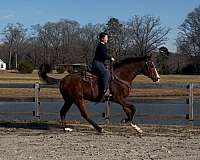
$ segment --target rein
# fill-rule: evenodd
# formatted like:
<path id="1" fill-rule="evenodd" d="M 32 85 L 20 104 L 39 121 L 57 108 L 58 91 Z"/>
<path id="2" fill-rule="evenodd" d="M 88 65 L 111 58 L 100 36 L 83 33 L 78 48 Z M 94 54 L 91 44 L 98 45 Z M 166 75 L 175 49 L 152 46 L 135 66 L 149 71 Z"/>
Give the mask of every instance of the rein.
<path id="1" fill-rule="evenodd" d="M 130 89 L 132 88 L 130 83 L 126 82 L 127 81 L 122 80 L 115 75 L 114 74 L 114 79 L 123 84 Z"/>
<path id="2" fill-rule="evenodd" d="M 132 88 L 130 83 L 127 82 L 123 80 L 118 77 L 116 77 L 118 76 L 114 74 L 113 65 L 113 64 L 111 61 L 109 69 L 111 78 L 110 81 L 116 80 L 117 81 L 120 83 L 124 84 L 128 89 L 131 89 Z"/>

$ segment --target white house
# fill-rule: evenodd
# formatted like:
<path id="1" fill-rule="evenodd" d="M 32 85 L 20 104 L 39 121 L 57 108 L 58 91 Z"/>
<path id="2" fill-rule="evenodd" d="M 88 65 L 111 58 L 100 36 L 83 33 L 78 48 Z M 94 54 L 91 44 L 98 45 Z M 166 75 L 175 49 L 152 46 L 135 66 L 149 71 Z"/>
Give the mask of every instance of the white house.
<path id="1" fill-rule="evenodd" d="M 4 63 L 0 58 L 0 70 L 6 70 L 6 63 Z"/>

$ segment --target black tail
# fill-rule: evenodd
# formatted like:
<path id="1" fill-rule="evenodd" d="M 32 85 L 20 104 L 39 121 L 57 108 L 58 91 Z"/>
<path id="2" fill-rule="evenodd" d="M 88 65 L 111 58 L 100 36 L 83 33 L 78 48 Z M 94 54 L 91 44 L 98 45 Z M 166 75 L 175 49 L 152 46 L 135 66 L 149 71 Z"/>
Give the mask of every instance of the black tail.
<path id="1" fill-rule="evenodd" d="M 48 84 L 58 84 L 60 80 L 52 77 L 50 77 L 46 74 L 49 73 L 51 70 L 51 68 L 49 64 L 41 64 L 39 68 L 38 74 L 40 78 Z"/>

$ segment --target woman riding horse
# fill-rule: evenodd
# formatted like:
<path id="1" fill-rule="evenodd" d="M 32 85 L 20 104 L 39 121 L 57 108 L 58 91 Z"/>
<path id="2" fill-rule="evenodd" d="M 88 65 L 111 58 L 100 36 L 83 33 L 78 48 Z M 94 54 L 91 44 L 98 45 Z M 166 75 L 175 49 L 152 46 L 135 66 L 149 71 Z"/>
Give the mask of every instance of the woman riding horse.
<path id="1" fill-rule="evenodd" d="M 131 89 L 130 85 L 134 79 L 137 75 L 142 74 L 150 78 L 155 82 L 159 80 L 160 78 L 154 64 L 148 56 L 142 57 L 130 57 L 120 61 L 114 64 L 113 68 L 114 72 L 114 77 L 110 85 L 110 91 L 112 95 L 112 101 L 117 103 L 121 105 L 123 109 L 127 116 L 126 122 L 132 122 L 134 114 L 136 110 L 134 105 L 127 102 L 126 99 L 129 95 Z M 97 80 L 93 79 L 90 81 L 86 81 L 82 76 L 82 74 L 78 73 L 71 74 L 66 76 L 60 80 L 48 76 L 45 67 L 47 65 L 42 65 L 39 69 L 39 76 L 48 83 L 54 82 L 60 82 L 59 86 L 60 92 L 65 102 L 63 106 L 60 111 L 60 116 L 63 123 L 65 119 L 66 114 L 74 102 L 77 106 L 80 111 L 81 116 L 91 124 L 97 131 L 102 132 L 102 128 L 92 120 L 90 118 L 87 113 L 85 109 L 85 100 L 96 101 L 98 94 L 98 89 Z"/>
<path id="2" fill-rule="evenodd" d="M 109 95 L 108 89 L 109 83 L 110 75 L 108 71 L 105 66 L 105 61 L 108 60 L 115 61 L 113 60 L 115 59 L 107 54 L 107 50 L 106 45 L 108 41 L 108 34 L 104 32 L 103 32 L 99 34 L 99 42 L 96 48 L 95 54 L 92 65 L 92 70 L 93 72 L 98 78 L 99 94 L 97 98 L 98 101 L 103 101 L 107 95 L 108 97 Z"/>

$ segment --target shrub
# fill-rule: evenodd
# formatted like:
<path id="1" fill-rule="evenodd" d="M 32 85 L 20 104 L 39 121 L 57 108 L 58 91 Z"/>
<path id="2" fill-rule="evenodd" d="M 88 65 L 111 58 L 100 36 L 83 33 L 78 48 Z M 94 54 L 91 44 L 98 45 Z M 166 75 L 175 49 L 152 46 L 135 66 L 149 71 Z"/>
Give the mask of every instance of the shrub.
<path id="1" fill-rule="evenodd" d="M 182 69 L 182 73 L 188 75 L 193 75 L 194 73 L 194 66 L 190 64 L 188 65 Z"/>
<path id="2" fill-rule="evenodd" d="M 65 72 L 65 67 L 63 66 L 58 66 L 56 69 L 57 73 L 61 74 Z"/>
<path id="3" fill-rule="evenodd" d="M 170 70 L 168 66 L 169 65 L 162 65 L 159 69 L 159 74 L 161 74 L 165 75 L 170 74 Z"/>
<path id="4" fill-rule="evenodd" d="M 20 62 L 18 66 L 18 70 L 19 72 L 24 74 L 28 73 L 32 73 L 32 72 L 34 68 L 32 63 L 28 61 L 24 61 Z"/>

